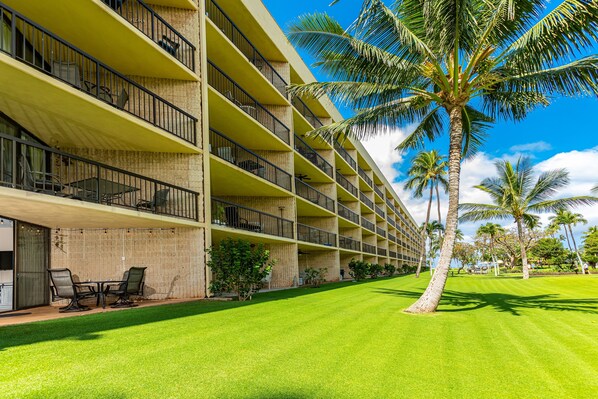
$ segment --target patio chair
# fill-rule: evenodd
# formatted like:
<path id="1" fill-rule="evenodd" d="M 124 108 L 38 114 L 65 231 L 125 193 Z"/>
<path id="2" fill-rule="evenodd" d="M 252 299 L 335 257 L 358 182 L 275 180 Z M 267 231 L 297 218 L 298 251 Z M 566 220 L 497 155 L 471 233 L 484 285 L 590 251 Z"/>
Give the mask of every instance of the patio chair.
<path id="1" fill-rule="evenodd" d="M 170 189 L 162 189 L 157 191 L 156 192 L 151 201 L 145 200 L 141 200 L 135 205 L 138 210 L 142 208 L 148 209 L 155 212 L 156 208 L 164 206 L 167 202 Z"/>
<path id="2" fill-rule="evenodd" d="M 104 295 L 115 295 L 119 298 L 113 303 L 110 306 L 114 308 L 121 307 L 132 307 L 137 306 L 130 298 L 131 295 L 143 296 L 144 283 L 144 279 L 146 267 L 132 267 L 127 271 L 125 271 L 122 282 L 116 286 L 107 285 L 104 291 Z"/>
<path id="3" fill-rule="evenodd" d="M 64 185 L 61 182 L 58 175 L 41 171 L 33 171 L 25 155 L 21 155 L 19 162 L 21 173 L 21 183 L 24 189 L 37 192 L 51 193 L 56 194 L 64 189 Z"/>
<path id="4" fill-rule="evenodd" d="M 177 57 L 176 56 L 179 46 L 180 48 L 180 43 L 178 43 L 171 39 L 165 35 L 163 35 L 161 40 L 158 41 L 158 44 L 167 52 L 173 56 Z"/>
<path id="5" fill-rule="evenodd" d="M 51 287 L 52 297 L 52 301 L 67 299 L 71 301 L 67 306 L 59 308 L 59 312 L 85 311 L 90 309 L 90 308 L 79 303 L 80 300 L 89 297 L 93 297 L 97 295 L 97 292 L 90 286 L 82 285 L 78 285 L 74 283 L 70 269 L 66 268 L 61 269 L 48 269 L 49 274 L 52 283 Z"/>

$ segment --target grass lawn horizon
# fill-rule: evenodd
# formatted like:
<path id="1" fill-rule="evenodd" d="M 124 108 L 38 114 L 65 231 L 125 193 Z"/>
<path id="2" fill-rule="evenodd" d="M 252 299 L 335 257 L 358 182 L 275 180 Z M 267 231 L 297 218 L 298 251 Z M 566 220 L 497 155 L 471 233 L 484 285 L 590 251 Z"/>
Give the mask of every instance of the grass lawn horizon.
<path id="1" fill-rule="evenodd" d="M 20 398 L 446 398 L 595 398 L 598 391 L 598 276 L 532 277 L 528 282 L 516 277 L 470 276 L 449 277 L 439 312 L 433 315 L 411 315 L 403 312 L 425 288 L 430 277 L 426 274 L 416 280 L 413 275 L 355 283 L 333 283 L 317 289 L 304 288 L 259 294 L 250 302 L 198 302 L 151 307 L 0 328 L 1 397 Z"/>

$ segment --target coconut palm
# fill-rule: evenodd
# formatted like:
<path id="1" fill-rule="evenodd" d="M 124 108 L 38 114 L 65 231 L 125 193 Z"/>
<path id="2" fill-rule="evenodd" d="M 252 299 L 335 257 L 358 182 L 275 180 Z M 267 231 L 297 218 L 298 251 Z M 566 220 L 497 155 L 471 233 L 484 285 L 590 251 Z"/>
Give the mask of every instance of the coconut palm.
<path id="1" fill-rule="evenodd" d="M 410 168 L 407 173 L 409 177 L 404 186 L 406 190 L 413 190 L 413 197 L 420 198 L 424 195 L 424 191 L 429 188 L 429 198 L 427 210 L 426 219 L 423 226 L 427 226 L 429 222 L 434 192 L 434 188 L 436 191 L 436 198 L 438 206 L 438 222 L 441 223 L 440 201 L 439 194 L 439 186 L 441 186 L 446 193 L 448 187 L 448 183 L 446 179 L 446 162 L 445 157 L 440 155 L 436 149 L 428 152 L 419 152 L 413 160 Z M 419 277 L 424 256 L 425 256 L 425 244 L 421 250 L 418 266 L 416 272 L 416 278 Z M 422 241 L 425 242 L 427 229 L 422 228 Z"/>
<path id="2" fill-rule="evenodd" d="M 558 209 L 555 215 L 550 217 L 551 221 L 556 224 L 562 226 L 565 231 L 567 238 L 568 243 L 569 241 L 569 236 L 571 237 L 571 241 L 573 244 L 573 249 L 575 253 L 580 266 L 583 267 L 583 263 L 577 247 L 575 238 L 573 234 L 572 228 L 578 224 L 587 224 L 587 220 L 582 215 L 578 213 L 574 213 L 568 210 L 564 209 Z M 571 251 L 570 242 L 569 247 Z"/>
<path id="3" fill-rule="evenodd" d="M 598 3 L 594 0 L 563 0 L 547 14 L 544 9 L 546 2 L 535 0 L 397 0 L 389 7 L 381 0 L 365 0 L 355 21 L 346 29 L 324 12 L 306 15 L 290 26 L 288 37 L 292 43 L 307 50 L 316 60 L 316 66 L 329 76 L 330 81 L 291 85 L 288 93 L 293 96 L 328 97 L 340 105 L 354 110 L 353 116 L 314 130 L 311 134 L 327 139 L 349 136 L 360 139 L 386 133 L 391 129 L 413 122 L 418 124 L 398 149 L 423 148 L 428 141 L 434 141 L 448 131 L 449 204 L 446 221 L 446 232 L 437 271 L 420 299 L 406 311 L 416 313 L 433 312 L 437 307 L 446 282 L 457 228 L 460 169 L 463 155 L 472 154 L 483 142 L 487 129 L 495 119 L 519 121 L 535 108 L 548 105 L 552 95 L 579 96 L 595 96 L 598 92 L 598 55 L 579 56 L 595 44 L 598 19 Z"/>
<path id="4" fill-rule="evenodd" d="M 496 264 L 496 260 L 494 246 L 496 238 L 498 234 L 504 233 L 504 229 L 500 224 L 489 222 L 483 225 L 482 225 L 477 229 L 476 234 L 479 236 L 483 236 L 488 237 L 488 239 L 491 255 L 492 261 Z"/>
<path id="5" fill-rule="evenodd" d="M 541 174 L 535 180 L 533 168 L 528 158 L 520 157 L 515 166 L 509 161 L 499 161 L 495 163 L 498 176 L 484 179 L 476 188 L 482 190 L 490 196 L 493 204 L 482 204 L 464 203 L 459 207 L 465 212 L 460 216 L 460 221 L 477 221 L 493 219 L 514 219 L 517 227 L 523 265 L 523 279 L 529 278 L 529 271 L 527 261 L 527 256 L 524 244 L 524 227 L 533 230 L 539 226 L 537 213 L 553 212 L 562 208 L 590 204 L 598 202 L 598 198 L 589 196 L 583 196 L 555 199 L 550 199 L 562 188 L 569 184 L 568 172 L 563 169 L 548 171 Z"/>

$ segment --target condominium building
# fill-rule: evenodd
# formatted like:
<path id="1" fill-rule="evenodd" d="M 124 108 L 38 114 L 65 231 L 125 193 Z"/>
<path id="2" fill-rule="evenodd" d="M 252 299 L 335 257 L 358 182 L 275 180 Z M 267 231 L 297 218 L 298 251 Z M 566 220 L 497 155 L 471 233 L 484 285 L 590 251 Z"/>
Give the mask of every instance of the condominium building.
<path id="1" fill-rule="evenodd" d="M 145 296 L 152 299 L 205 297 L 210 277 L 206 262 L 206 248 L 230 236 L 264 244 L 276 261 L 270 284 L 273 289 L 298 285 L 306 267 L 327 267 L 329 281 L 338 280 L 352 258 L 379 263 L 414 264 L 422 244 L 414 220 L 362 144 L 353 140 L 329 143 L 306 135 L 310 130 L 343 118 L 330 101 L 287 96 L 286 85 L 314 81 L 313 75 L 259 0 L 0 0 L 0 311 L 47 304 L 50 298 L 47 268 L 69 267 L 80 280 L 118 279 L 130 266 L 147 266 Z"/>

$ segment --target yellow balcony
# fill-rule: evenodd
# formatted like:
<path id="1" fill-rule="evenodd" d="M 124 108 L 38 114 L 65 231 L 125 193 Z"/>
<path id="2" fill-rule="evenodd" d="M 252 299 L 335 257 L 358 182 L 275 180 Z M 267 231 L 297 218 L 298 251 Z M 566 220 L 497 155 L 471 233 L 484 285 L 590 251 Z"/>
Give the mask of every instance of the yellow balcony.
<path id="1" fill-rule="evenodd" d="M 51 0 L 3 0 L 4 3 L 25 17 L 34 21 L 56 35 L 68 41 L 83 51 L 94 56 L 115 69 L 127 75 L 144 76 L 188 80 L 199 80 L 194 69 L 195 48 L 189 41 L 181 36 L 165 21 L 144 3 L 133 0 L 123 2 L 119 0 L 107 0 L 108 5 L 101 0 Z"/>

